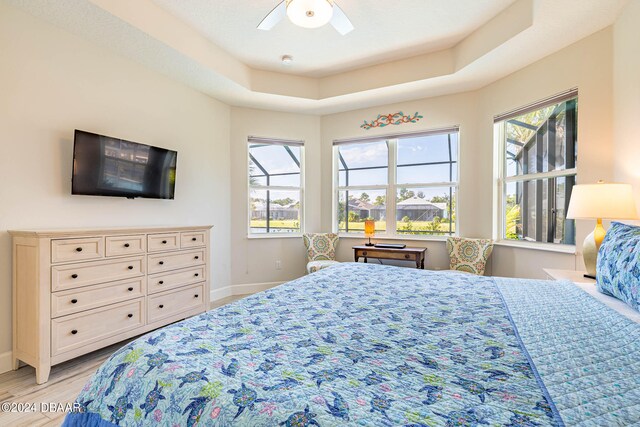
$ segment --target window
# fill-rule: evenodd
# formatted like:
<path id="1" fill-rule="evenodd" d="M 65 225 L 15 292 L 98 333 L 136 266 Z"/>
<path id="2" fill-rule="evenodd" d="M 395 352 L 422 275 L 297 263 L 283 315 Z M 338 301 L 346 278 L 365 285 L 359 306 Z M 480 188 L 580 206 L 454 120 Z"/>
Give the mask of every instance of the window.
<path id="1" fill-rule="evenodd" d="M 303 143 L 299 141 L 287 141 L 250 137 L 248 149 L 249 179 L 249 235 L 268 235 L 292 233 L 300 234 L 302 230 L 303 149 Z"/>
<path id="2" fill-rule="evenodd" d="M 335 228 L 340 233 L 363 233 L 365 219 L 374 219 L 376 226 L 376 235 L 388 237 L 403 237 L 409 235 L 431 236 L 436 235 L 453 235 L 456 231 L 455 207 L 458 184 L 458 128 L 452 128 L 420 133 L 356 140 L 334 141 L 336 169 L 335 188 Z"/>
<path id="3" fill-rule="evenodd" d="M 577 149 L 577 90 L 572 90 L 552 98 L 495 118 L 495 129 L 499 145 L 501 168 L 499 179 L 500 193 L 501 238 L 509 240 L 575 245 L 575 221 L 565 218 L 576 175 Z"/>

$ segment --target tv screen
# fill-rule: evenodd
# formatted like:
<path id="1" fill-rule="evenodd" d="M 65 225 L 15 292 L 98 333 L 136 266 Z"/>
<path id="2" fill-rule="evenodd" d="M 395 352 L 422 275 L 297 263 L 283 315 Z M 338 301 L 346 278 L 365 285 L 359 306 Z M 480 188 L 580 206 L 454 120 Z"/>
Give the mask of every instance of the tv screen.
<path id="1" fill-rule="evenodd" d="M 147 198 L 170 199 L 174 198 L 177 152 L 161 148 L 101 135 L 75 129 L 72 187 L 72 194 L 79 195 L 117 196 L 132 198 L 138 197 Z"/>

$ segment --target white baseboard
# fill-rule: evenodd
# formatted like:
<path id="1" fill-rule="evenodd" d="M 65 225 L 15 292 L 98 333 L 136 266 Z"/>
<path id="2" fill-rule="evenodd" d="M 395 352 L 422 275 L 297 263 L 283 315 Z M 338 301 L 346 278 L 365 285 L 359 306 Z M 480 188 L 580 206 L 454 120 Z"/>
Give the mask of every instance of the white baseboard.
<path id="1" fill-rule="evenodd" d="M 214 301 L 228 297 L 233 295 L 232 289 L 230 285 L 225 287 L 211 290 L 210 295 L 210 301 Z"/>
<path id="2" fill-rule="evenodd" d="M 12 351 L 6 351 L 8 352 L 0 353 L 0 374 L 11 371 L 13 369 L 12 358 Z"/>
<path id="3" fill-rule="evenodd" d="M 211 301 L 215 301 L 229 296 L 238 295 L 245 295 L 252 294 L 266 290 L 275 287 L 285 282 L 266 282 L 264 283 L 242 284 L 228 286 L 223 288 L 217 289 L 211 291 Z"/>

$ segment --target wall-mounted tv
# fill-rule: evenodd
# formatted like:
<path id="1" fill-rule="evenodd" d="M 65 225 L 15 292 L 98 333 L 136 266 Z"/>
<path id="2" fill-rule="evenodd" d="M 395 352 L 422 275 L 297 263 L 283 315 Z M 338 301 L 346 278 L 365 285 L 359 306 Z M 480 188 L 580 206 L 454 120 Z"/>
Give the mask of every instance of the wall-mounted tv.
<path id="1" fill-rule="evenodd" d="M 133 198 L 139 197 L 144 198 L 173 199 L 175 187 L 177 152 L 161 148 L 79 130 L 75 130 L 72 187 L 72 195 L 83 195 L 111 196 Z"/>

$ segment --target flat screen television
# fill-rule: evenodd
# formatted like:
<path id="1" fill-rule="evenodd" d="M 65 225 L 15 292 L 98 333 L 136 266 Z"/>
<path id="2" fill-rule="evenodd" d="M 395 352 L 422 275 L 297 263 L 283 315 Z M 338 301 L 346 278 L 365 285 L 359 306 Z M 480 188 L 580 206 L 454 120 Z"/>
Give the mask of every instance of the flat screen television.
<path id="1" fill-rule="evenodd" d="M 72 187 L 72 194 L 79 195 L 111 196 L 133 198 L 144 198 L 173 199 L 175 187 L 177 152 L 161 148 L 96 134 L 80 130 L 75 130 Z"/>

